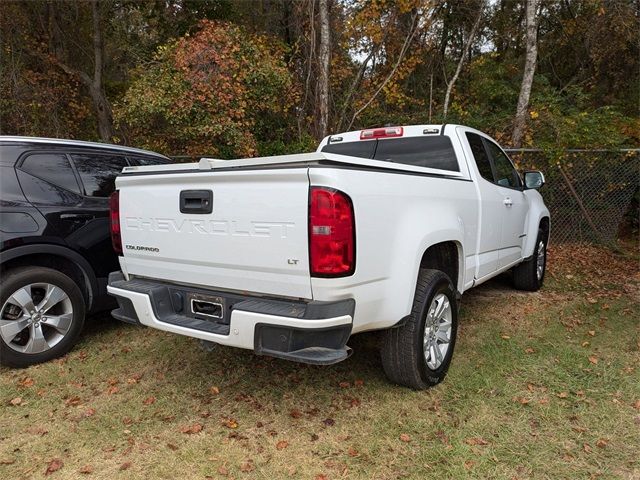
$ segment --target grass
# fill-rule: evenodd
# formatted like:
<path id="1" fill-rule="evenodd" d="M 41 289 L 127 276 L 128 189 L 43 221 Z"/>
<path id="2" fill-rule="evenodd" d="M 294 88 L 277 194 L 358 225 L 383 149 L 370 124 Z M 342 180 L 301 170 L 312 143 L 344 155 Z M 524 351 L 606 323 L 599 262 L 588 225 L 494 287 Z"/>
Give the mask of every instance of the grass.
<path id="1" fill-rule="evenodd" d="M 615 257 L 604 250 L 584 247 L 552 250 L 547 284 L 541 292 L 530 294 L 512 291 L 505 276 L 467 293 L 463 300 L 459 341 L 449 375 L 444 383 L 430 391 L 416 392 L 389 384 L 383 375 L 376 347 L 376 334 L 353 337 L 354 356 L 334 367 L 312 367 L 254 355 L 250 352 L 220 348 L 209 354 L 199 349 L 195 340 L 117 323 L 104 316 L 93 319 L 79 345 L 63 359 L 23 370 L 0 369 L 0 479 L 43 478 L 49 466 L 51 478 L 251 478 L 264 479 L 413 478 L 640 478 L 640 337 L 637 259 Z"/>

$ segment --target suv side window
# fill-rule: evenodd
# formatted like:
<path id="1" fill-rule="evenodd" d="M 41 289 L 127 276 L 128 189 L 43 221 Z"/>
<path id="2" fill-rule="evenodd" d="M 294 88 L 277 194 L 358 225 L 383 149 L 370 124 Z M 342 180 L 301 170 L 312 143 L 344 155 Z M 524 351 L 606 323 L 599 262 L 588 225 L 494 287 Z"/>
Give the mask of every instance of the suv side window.
<path id="1" fill-rule="evenodd" d="M 477 166 L 481 176 L 488 181 L 495 184 L 495 181 L 489 157 L 483 143 L 482 138 L 478 135 L 471 132 L 466 132 L 466 136 L 470 146 Z"/>
<path id="2" fill-rule="evenodd" d="M 500 147 L 491 141 L 485 139 L 489 151 L 492 157 L 496 173 L 496 183 L 502 186 L 516 188 L 521 186 L 520 179 L 516 170 L 513 166 L 510 160 Z"/>
<path id="3" fill-rule="evenodd" d="M 72 158 L 77 171 L 84 186 L 85 194 L 92 197 L 108 197 L 115 189 L 115 178 L 128 164 L 125 156 L 102 154 L 71 154 Z"/>
<path id="4" fill-rule="evenodd" d="M 130 160 L 131 165 L 141 165 L 139 166 L 151 165 L 168 164 L 172 162 L 161 157 L 149 156 L 128 156 L 129 162 Z"/>
<path id="5" fill-rule="evenodd" d="M 19 168 L 25 172 L 49 183 L 54 185 L 79 194 L 80 190 L 78 183 L 70 163 L 66 155 L 58 153 L 38 153 L 36 154 L 31 154 L 25 158 Z"/>

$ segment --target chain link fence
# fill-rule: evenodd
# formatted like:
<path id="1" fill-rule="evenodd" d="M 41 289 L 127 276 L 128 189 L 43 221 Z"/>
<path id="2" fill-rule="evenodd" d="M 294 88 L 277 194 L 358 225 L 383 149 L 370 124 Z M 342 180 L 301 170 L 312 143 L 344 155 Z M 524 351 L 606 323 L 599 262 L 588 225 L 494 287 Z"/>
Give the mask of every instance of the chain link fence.
<path id="1" fill-rule="evenodd" d="M 640 149 L 606 150 L 566 150 L 560 154 L 552 155 L 540 149 L 506 149 L 520 170 L 540 170 L 545 174 L 546 183 L 540 191 L 551 214 L 551 230 L 552 241 L 556 243 L 571 242 L 583 242 L 611 244 L 621 235 L 637 234 L 639 218 L 638 207 L 640 176 Z M 198 161 L 196 157 L 173 156 L 177 162 Z"/>
<path id="2" fill-rule="evenodd" d="M 622 235 L 636 234 L 638 226 L 638 193 L 640 182 L 640 149 L 610 150 L 568 150 L 554 156 L 537 149 L 507 150 L 520 170 L 540 170 L 545 174 L 546 183 L 540 191 L 551 214 L 551 234 L 553 242 L 591 242 L 611 244 Z"/>

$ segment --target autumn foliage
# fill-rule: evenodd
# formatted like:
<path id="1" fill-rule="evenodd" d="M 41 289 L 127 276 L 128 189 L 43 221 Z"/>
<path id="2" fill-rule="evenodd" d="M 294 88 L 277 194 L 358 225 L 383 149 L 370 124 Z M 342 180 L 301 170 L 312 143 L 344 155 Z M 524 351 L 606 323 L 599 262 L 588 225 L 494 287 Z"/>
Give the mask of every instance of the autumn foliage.
<path id="1" fill-rule="evenodd" d="M 204 153 L 222 157 L 255 155 L 258 137 L 267 137 L 266 124 L 269 117 L 286 115 L 296 94 L 284 59 L 284 48 L 277 42 L 264 36 L 249 33 L 239 26 L 228 23 L 205 20 L 200 23 L 198 32 L 191 36 L 187 35 L 168 45 L 160 47 L 152 63 L 140 68 L 128 91 L 115 110 L 117 119 L 128 134 L 143 141 L 145 146 L 154 150 L 200 154 Z"/>

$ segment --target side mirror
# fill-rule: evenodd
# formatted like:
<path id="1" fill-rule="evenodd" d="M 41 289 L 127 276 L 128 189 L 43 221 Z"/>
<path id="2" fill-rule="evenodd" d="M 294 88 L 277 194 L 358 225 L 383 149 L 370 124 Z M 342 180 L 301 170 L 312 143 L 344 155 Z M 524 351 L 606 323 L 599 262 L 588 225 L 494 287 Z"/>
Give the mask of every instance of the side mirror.
<path id="1" fill-rule="evenodd" d="M 543 173 L 539 171 L 524 171 L 524 179 L 525 189 L 538 189 L 542 187 L 545 183 L 545 179 Z"/>

